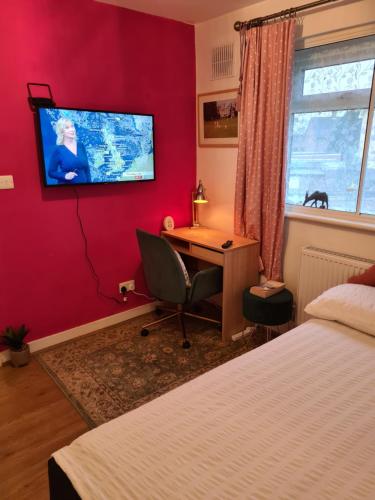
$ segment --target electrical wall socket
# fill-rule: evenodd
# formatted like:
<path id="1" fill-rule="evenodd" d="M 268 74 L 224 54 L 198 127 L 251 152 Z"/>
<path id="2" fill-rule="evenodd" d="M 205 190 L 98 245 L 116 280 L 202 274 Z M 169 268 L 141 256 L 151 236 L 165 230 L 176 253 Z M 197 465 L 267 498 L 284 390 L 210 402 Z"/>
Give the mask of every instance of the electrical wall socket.
<path id="1" fill-rule="evenodd" d="M 128 281 L 127 281 L 119 283 L 119 291 L 120 295 L 122 293 L 121 290 L 122 287 L 125 287 L 127 291 L 131 291 L 135 289 L 135 280 L 130 280 Z"/>
<path id="2" fill-rule="evenodd" d="M 13 176 L 11 175 L 1 175 L 0 178 L 0 189 L 14 189 L 14 183 Z"/>

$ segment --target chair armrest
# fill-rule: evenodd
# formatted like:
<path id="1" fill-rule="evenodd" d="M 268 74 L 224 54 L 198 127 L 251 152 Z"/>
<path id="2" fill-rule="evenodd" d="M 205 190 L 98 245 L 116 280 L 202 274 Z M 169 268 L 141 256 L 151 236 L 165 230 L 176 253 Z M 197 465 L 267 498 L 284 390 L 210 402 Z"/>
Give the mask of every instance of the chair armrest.
<path id="1" fill-rule="evenodd" d="M 189 303 L 193 303 L 211 296 L 222 291 L 222 287 L 223 271 L 222 267 L 216 266 L 212 266 L 196 273 L 193 277 L 191 281 L 191 286 L 189 291 L 188 300 Z"/>

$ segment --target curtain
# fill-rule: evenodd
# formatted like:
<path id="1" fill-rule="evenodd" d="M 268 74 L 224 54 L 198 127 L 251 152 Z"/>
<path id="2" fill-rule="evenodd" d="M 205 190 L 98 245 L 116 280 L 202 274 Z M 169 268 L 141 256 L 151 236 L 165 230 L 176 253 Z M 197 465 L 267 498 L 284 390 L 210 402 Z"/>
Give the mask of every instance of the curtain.
<path id="1" fill-rule="evenodd" d="M 287 20 L 252 28 L 246 32 L 246 45 L 244 50 L 243 73 L 240 108 L 240 130 L 235 195 L 235 210 L 234 225 L 236 234 L 260 241 L 260 255 L 267 279 L 282 280 L 282 251 L 285 199 L 285 181 L 288 121 L 292 76 L 296 19 L 292 18 Z"/>

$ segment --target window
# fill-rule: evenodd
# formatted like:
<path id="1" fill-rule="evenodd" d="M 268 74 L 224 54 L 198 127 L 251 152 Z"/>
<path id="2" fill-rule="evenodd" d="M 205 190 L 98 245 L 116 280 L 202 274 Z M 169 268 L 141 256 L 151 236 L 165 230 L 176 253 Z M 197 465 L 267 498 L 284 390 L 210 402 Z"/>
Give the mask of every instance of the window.
<path id="1" fill-rule="evenodd" d="M 364 38 L 331 44 L 297 51 L 294 69 L 289 136 L 286 200 L 287 204 L 311 206 L 358 214 L 375 215 L 375 130 L 374 109 L 375 91 L 374 86 L 375 36 L 369 36 Z M 324 194 L 313 195 L 317 191 Z"/>

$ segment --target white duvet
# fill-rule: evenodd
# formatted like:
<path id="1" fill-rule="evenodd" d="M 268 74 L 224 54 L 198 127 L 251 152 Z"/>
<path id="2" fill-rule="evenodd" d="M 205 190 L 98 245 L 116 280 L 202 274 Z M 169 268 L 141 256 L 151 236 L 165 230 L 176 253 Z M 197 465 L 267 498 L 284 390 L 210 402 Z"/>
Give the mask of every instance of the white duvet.
<path id="1" fill-rule="evenodd" d="M 375 338 L 336 323 L 323 320 L 312 320 L 277 339 L 219 367 L 139 408 L 85 434 L 52 455 L 68 477 L 83 500 L 152 499 L 286 499 L 375 499 Z"/>

